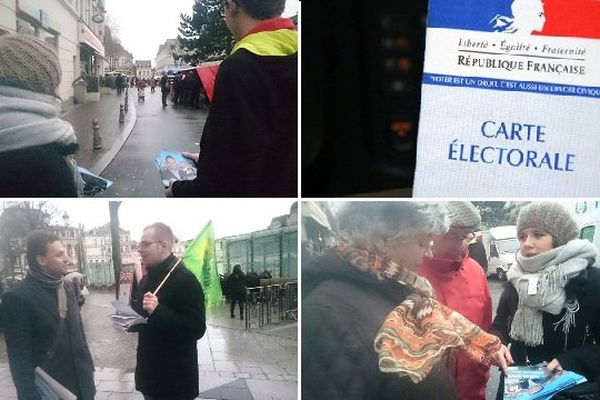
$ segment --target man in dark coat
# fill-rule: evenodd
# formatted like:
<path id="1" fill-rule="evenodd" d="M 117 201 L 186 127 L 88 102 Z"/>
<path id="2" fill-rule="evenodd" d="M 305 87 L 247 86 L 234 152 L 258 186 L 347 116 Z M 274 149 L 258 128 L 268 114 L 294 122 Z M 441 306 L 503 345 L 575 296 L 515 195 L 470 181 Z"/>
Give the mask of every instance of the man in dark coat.
<path id="1" fill-rule="evenodd" d="M 468 248 L 469 256 L 473 259 L 478 262 L 485 272 L 487 273 L 488 267 L 488 260 L 486 251 L 484 246 L 482 242 L 482 238 L 481 234 L 477 234 L 469 243 Z"/>
<path id="2" fill-rule="evenodd" d="M 259 2 L 247 0 L 227 0 L 225 6 L 225 17 L 227 25 L 237 42 L 231 55 L 220 64 L 215 83 L 213 100 L 200 141 L 200 154 L 185 153 L 197 163 L 197 178 L 192 181 L 175 181 L 166 194 L 177 197 L 225 196 L 272 197 L 296 197 L 297 189 L 297 35 L 292 20 L 280 17 L 285 5 L 285 0 L 268 0 Z"/>
<path id="3" fill-rule="evenodd" d="M 143 393 L 146 400 L 191 400 L 199 395 L 197 342 L 205 333 L 206 328 L 203 290 L 195 276 L 172 254 L 173 240 L 173 233 L 166 224 L 156 223 L 144 228 L 138 250 L 142 260 L 147 266 L 147 274 L 140 282 L 139 287 L 133 298 L 132 306 L 135 311 L 147 318 L 147 324 L 142 326 L 139 335 L 135 376 L 136 389 Z M 153 294 L 171 270 L 171 274 L 157 293 Z"/>
<path id="4" fill-rule="evenodd" d="M 19 400 L 35 400 L 42 399 L 34 384 L 34 368 L 39 366 L 81 400 L 93 400 L 95 395 L 94 372 L 93 363 L 84 332 L 77 298 L 70 282 L 63 282 L 62 278 L 70 264 L 64 247 L 57 236 L 49 232 L 35 231 L 27 238 L 27 259 L 30 271 L 22 282 L 6 293 L 2 303 L 4 328 L 11 372 Z M 66 311 L 61 333 L 59 304 L 63 304 L 66 294 Z M 48 352 L 56 346 L 52 357 Z"/>
<path id="5" fill-rule="evenodd" d="M 169 84 L 167 74 L 166 72 L 163 72 L 160 80 L 160 84 L 162 97 L 162 106 L 165 107 L 167 106 L 167 97 L 169 93 Z"/>
<path id="6" fill-rule="evenodd" d="M 117 92 L 117 95 L 121 95 L 123 90 L 124 80 L 123 76 L 119 73 L 115 79 L 115 84 Z"/>
<path id="7" fill-rule="evenodd" d="M 227 281 L 228 287 L 230 292 L 231 300 L 231 318 L 235 317 L 234 313 L 236 301 L 239 305 L 240 313 L 240 319 L 243 319 L 244 305 L 245 299 L 246 297 L 245 274 L 242 272 L 240 264 L 235 264 L 233 270 Z"/>

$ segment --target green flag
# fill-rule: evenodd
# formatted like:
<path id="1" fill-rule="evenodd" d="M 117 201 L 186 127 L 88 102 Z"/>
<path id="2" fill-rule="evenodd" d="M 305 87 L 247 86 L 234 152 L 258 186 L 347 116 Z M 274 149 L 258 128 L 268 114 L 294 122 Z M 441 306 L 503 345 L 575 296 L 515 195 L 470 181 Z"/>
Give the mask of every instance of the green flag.
<path id="1" fill-rule="evenodd" d="M 222 293 L 216 265 L 215 248 L 215 242 L 212 221 L 209 221 L 196 238 L 186 250 L 183 256 L 183 260 L 186 267 L 193 273 L 200 283 L 204 292 L 206 307 L 208 308 L 220 302 L 222 298 Z"/>

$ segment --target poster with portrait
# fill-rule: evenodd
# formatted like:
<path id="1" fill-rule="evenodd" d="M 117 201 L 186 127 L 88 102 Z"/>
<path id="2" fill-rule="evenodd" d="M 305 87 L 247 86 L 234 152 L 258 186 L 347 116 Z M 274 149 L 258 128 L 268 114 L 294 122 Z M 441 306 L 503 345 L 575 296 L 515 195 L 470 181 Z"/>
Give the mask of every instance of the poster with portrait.
<path id="1" fill-rule="evenodd" d="M 502 197 L 508 193 L 515 197 L 549 197 L 600 196 L 600 186 L 597 181 L 600 115 L 600 8 L 600 0 L 430 0 L 428 19 L 414 188 L 414 197 Z"/>
<path id="2" fill-rule="evenodd" d="M 163 150 L 155 160 L 155 164 L 159 172 L 164 188 L 169 187 L 170 183 L 177 180 L 192 180 L 196 178 L 197 171 L 196 166 L 192 160 L 185 157 L 179 152 Z"/>

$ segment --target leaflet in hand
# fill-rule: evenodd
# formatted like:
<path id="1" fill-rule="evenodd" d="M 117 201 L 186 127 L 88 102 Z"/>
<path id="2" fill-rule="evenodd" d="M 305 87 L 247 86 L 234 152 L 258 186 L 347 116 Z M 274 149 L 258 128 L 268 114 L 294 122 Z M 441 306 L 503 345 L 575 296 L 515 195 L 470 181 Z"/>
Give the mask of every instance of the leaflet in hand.
<path id="1" fill-rule="evenodd" d="M 105 191 L 113 185 L 113 182 L 93 173 L 90 171 L 82 167 L 78 167 L 78 170 L 85 184 L 84 187 L 83 194 L 86 196 L 93 196 L 98 193 Z"/>
<path id="2" fill-rule="evenodd" d="M 548 376 L 545 370 L 545 365 L 541 364 L 535 366 L 519 367 L 508 367 L 508 374 L 505 378 L 503 399 L 506 400 L 549 400 L 552 396 L 561 391 L 587 381 L 586 378 L 574 372 L 568 371 L 556 371 Z"/>
<path id="3" fill-rule="evenodd" d="M 196 166 L 193 161 L 183 156 L 181 152 L 178 152 L 163 150 L 158 158 L 155 159 L 155 164 L 160 173 L 163 185 L 168 188 L 170 183 L 177 180 L 192 180 L 196 178 L 197 171 Z"/>
<path id="4" fill-rule="evenodd" d="M 140 330 L 141 326 L 147 324 L 147 319 L 143 317 L 138 314 L 127 304 L 123 302 L 117 301 L 113 301 L 112 304 L 115 309 L 116 313 L 109 316 L 113 322 L 114 326 L 118 329 L 123 330 L 130 332 L 136 332 Z"/>

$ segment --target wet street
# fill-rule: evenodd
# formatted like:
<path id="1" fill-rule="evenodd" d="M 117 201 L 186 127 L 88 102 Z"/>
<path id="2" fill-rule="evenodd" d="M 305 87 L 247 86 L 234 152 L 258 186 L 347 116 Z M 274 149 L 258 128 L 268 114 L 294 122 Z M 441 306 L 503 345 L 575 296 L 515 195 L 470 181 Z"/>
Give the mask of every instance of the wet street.
<path id="1" fill-rule="evenodd" d="M 114 182 L 113 186 L 99 196 L 104 197 L 164 197 L 164 190 L 160 178 L 160 174 L 155 165 L 154 161 L 159 155 L 162 150 L 199 152 L 198 145 L 207 114 L 207 110 L 174 105 L 168 100 L 168 107 L 162 107 L 160 89 L 153 93 L 146 89 L 146 98 L 144 102 L 137 101 L 137 89 L 129 88 L 129 98 L 134 100 L 137 114 L 137 121 L 128 139 L 101 176 Z"/>

